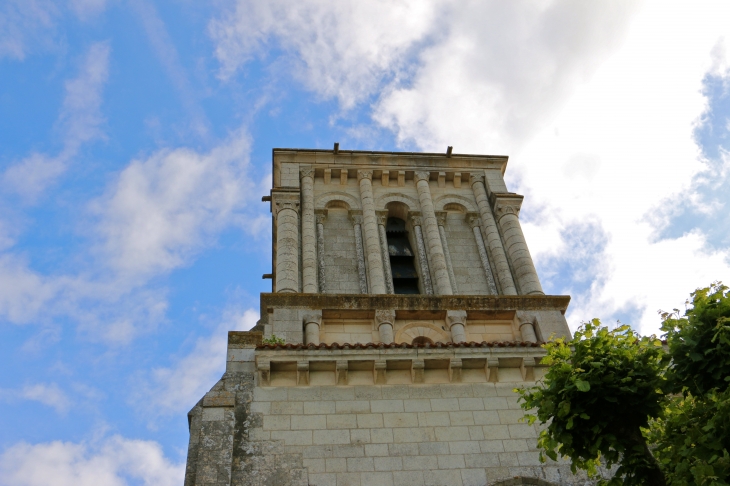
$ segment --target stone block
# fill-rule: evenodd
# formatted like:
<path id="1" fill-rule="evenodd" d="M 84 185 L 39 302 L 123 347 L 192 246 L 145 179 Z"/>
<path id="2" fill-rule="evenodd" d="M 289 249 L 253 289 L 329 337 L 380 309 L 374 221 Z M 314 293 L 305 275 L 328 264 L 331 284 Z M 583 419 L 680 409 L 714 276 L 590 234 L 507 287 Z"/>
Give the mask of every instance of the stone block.
<path id="1" fill-rule="evenodd" d="M 418 427 L 418 420 L 417 415 L 409 413 L 384 413 L 383 416 L 384 426 L 389 428 L 400 427 Z"/>
<path id="2" fill-rule="evenodd" d="M 328 416 L 322 415 L 291 415 L 291 430 L 314 430 L 327 428 L 327 422 Z"/>
<path id="3" fill-rule="evenodd" d="M 454 469 L 450 470 L 432 470 L 424 471 L 424 478 L 426 486 L 462 486 L 461 475 L 459 469 Z"/>
<path id="4" fill-rule="evenodd" d="M 403 400 L 370 400 L 370 408 L 371 412 L 375 413 L 386 412 L 404 412 L 404 405 Z"/>
<path id="5" fill-rule="evenodd" d="M 470 436 L 468 430 L 468 428 L 463 426 L 457 427 L 451 426 L 453 427 L 436 427 L 435 429 L 436 437 L 438 441 L 466 441 L 470 440 Z"/>
<path id="6" fill-rule="evenodd" d="M 431 405 L 430 400 L 425 398 L 419 399 L 413 399 L 403 400 L 403 406 L 405 412 L 431 412 Z"/>
<path id="7" fill-rule="evenodd" d="M 485 408 L 485 404 L 482 398 L 458 398 L 459 406 L 459 410 L 465 411 L 484 410 Z"/>
<path id="8" fill-rule="evenodd" d="M 435 441 L 435 434 L 433 428 L 429 427 L 405 427 L 403 428 L 393 428 L 393 435 L 394 443 L 417 442 Z"/>
<path id="9" fill-rule="evenodd" d="M 303 459 L 303 466 L 307 468 L 309 474 L 314 473 L 325 473 L 325 459 Z"/>
<path id="10" fill-rule="evenodd" d="M 530 451 L 526 439 L 511 439 L 509 440 L 503 440 L 502 443 L 504 447 L 504 452 L 523 452 Z"/>
<path id="11" fill-rule="evenodd" d="M 313 442 L 315 445 L 332 444 L 350 444 L 350 437 L 349 430 L 315 430 L 313 433 Z"/>
<path id="12" fill-rule="evenodd" d="M 431 410 L 435 412 L 440 411 L 444 411 L 448 412 L 453 411 L 459 411 L 459 404 L 458 399 L 454 398 L 446 398 L 444 399 L 430 399 L 431 406 Z"/>
<path id="13" fill-rule="evenodd" d="M 386 428 L 379 429 L 370 429 L 371 435 L 371 443 L 393 443 L 393 433 L 392 429 Z"/>
<path id="14" fill-rule="evenodd" d="M 374 457 L 374 466 L 376 471 L 397 471 L 403 469 L 402 458 L 400 457 Z"/>
<path id="15" fill-rule="evenodd" d="M 445 455 L 450 454 L 449 443 L 447 442 L 440 442 L 430 441 L 432 442 L 418 444 L 418 448 L 420 456 L 435 455 Z"/>
<path id="16" fill-rule="evenodd" d="M 418 445 L 413 443 L 401 443 L 397 444 L 389 444 L 389 452 L 391 456 L 405 456 L 418 455 Z"/>
<path id="17" fill-rule="evenodd" d="M 353 472 L 374 471 L 374 459 L 370 457 L 363 457 L 359 458 L 347 458 L 347 472 Z"/>
<path id="18" fill-rule="evenodd" d="M 346 414 L 348 415 L 330 415 L 326 416 L 326 429 L 353 429 L 357 428 L 357 419 L 355 415 Z"/>
<path id="19" fill-rule="evenodd" d="M 526 424 L 516 424 L 514 425 L 507 425 L 509 432 L 510 438 L 517 439 L 525 439 L 529 438 L 531 439 L 536 438 L 538 434 L 534 427 L 530 426 Z"/>
<path id="20" fill-rule="evenodd" d="M 427 456 L 422 455 L 418 456 L 403 456 L 402 458 L 403 470 L 423 471 L 433 467 L 437 464 L 436 456 Z"/>
<path id="21" fill-rule="evenodd" d="M 451 425 L 450 419 L 449 412 L 421 412 L 417 413 L 419 425 L 424 426 L 447 426 Z"/>
<path id="22" fill-rule="evenodd" d="M 204 408 L 202 415 L 202 421 L 206 422 L 215 421 L 221 421 L 225 420 L 225 416 L 224 411 L 225 413 L 226 408 L 220 407 L 212 407 L 210 408 Z"/>
<path id="23" fill-rule="evenodd" d="M 482 453 L 478 454 L 464 454 L 465 464 L 465 468 L 484 468 L 495 467 L 500 466 L 500 463 L 498 453 Z"/>
<path id="24" fill-rule="evenodd" d="M 312 473 L 308 474 L 309 486 L 337 486 L 337 479 L 335 474 L 327 473 L 317 473 L 315 474 Z"/>
<path id="25" fill-rule="evenodd" d="M 290 402 L 271 402 L 270 411 L 270 415 L 282 415 L 299 414 L 303 414 L 303 402 Z"/>
<path id="26" fill-rule="evenodd" d="M 325 467 L 328 472 L 347 472 L 347 460 L 343 457 L 339 457 L 337 458 L 325 459 Z"/>
<path id="27" fill-rule="evenodd" d="M 493 425 L 500 424 L 500 417 L 498 411 L 487 410 L 489 411 L 474 411 L 473 413 L 474 421 L 476 425 Z"/>
<path id="28" fill-rule="evenodd" d="M 288 430 L 291 428 L 289 415 L 271 415 L 263 417 L 263 430 Z"/>
<path id="29" fill-rule="evenodd" d="M 474 417 L 473 412 L 469 411 L 464 411 L 462 412 L 449 412 L 450 424 L 456 426 L 471 425 L 475 425 Z"/>
<path id="30" fill-rule="evenodd" d="M 438 461 L 438 469 L 461 469 L 465 468 L 464 455 L 440 455 L 437 457 Z"/>
<path id="31" fill-rule="evenodd" d="M 485 439 L 489 440 L 506 439 L 510 439 L 510 433 L 509 429 L 507 425 L 486 425 L 481 427 L 484 433 Z"/>
<path id="32" fill-rule="evenodd" d="M 475 469 L 465 469 L 461 470 L 462 482 L 463 486 L 483 486 L 487 484 L 486 471 L 482 468 L 477 468 Z"/>
<path id="33" fill-rule="evenodd" d="M 368 486 L 361 483 L 360 478 L 360 473 L 337 473 L 337 486 Z"/>
<path id="34" fill-rule="evenodd" d="M 356 414 L 357 426 L 359 428 L 366 428 L 370 429 L 375 428 L 383 428 L 383 419 L 381 414 Z"/>
<path id="35" fill-rule="evenodd" d="M 350 400 L 346 401 L 339 401 L 335 402 L 335 410 L 337 414 L 350 413 L 366 413 L 370 412 L 370 402 L 363 400 Z"/>
<path id="36" fill-rule="evenodd" d="M 350 436 L 351 444 L 366 444 L 371 442 L 370 433 L 370 429 L 350 429 Z"/>
<path id="37" fill-rule="evenodd" d="M 282 440 L 286 446 L 299 445 L 304 446 L 313 444 L 312 431 L 300 431 L 278 430 L 273 430 L 271 433 L 271 440 Z"/>
<path id="38" fill-rule="evenodd" d="M 394 486 L 393 476 L 391 472 L 363 472 L 361 475 L 361 485 L 374 486 Z"/>
<path id="39" fill-rule="evenodd" d="M 481 453 L 480 443 L 477 441 L 457 441 L 449 443 L 449 454 L 466 454 Z"/>
<path id="40" fill-rule="evenodd" d="M 335 414 L 335 403 L 328 401 L 316 401 L 314 402 L 303 402 L 303 414 Z"/>
<path id="41" fill-rule="evenodd" d="M 388 445 L 379 443 L 377 444 L 367 444 L 364 446 L 365 454 L 366 456 L 371 457 L 388 456 L 389 454 L 388 449 Z"/>
<path id="42" fill-rule="evenodd" d="M 417 471 L 413 471 L 393 472 L 394 483 L 399 486 L 423 486 L 425 485 L 422 471 L 418 470 Z"/>
<path id="43" fill-rule="evenodd" d="M 479 440 L 480 450 L 483 453 L 494 453 L 505 452 L 504 446 L 502 440 L 484 440 L 480 441 Z"/>

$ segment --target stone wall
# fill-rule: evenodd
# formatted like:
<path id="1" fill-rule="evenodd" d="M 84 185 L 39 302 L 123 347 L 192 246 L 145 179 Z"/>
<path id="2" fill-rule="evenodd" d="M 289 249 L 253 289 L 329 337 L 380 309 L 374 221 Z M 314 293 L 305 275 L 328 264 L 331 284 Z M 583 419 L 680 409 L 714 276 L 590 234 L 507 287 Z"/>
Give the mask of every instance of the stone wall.
<path id="1" fill-rule="evenodd" d="M 451 259 L 453 266 L 453 272 L 456 279 L 458 293 L 466 295 L 484 295 L 489 294 L 485 272 L 480 260 L 473 231 L 466 221 L 465 214 L 451 211 L 447 215 L 446 228 L 449 248 L 451 253 Z"/>
<path id="2" fill-rule="evenodd" d="M 325 289 L 327 293 L 342 294 L 356 294 L 360 293 L 358 277 L 357 260 L 354 231 L 352 222 L 349 217 L 347 208 L 333 208 L 328 211 L 328 215 L 324 225 L 324 256 L 326 282 Z"/>

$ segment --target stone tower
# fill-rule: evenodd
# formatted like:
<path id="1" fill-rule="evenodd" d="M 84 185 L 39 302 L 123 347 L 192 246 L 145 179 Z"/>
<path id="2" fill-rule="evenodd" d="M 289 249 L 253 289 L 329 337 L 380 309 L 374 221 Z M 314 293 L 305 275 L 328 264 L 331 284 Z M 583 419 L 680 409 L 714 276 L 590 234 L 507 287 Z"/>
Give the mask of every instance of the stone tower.
<path id="1" fill-rule="evenodd" d="M 570 297 L 544 295 L 519 223 L 522 196 L 508 191 L 503 179 L 508 157 L 425 153 L 340 151 L 336 143 L 334 150 L 273 149 L 273 186 L 269 200 L 273 219 L 273 268 L 271 293 L 261 293 L 259 324 L 250 332 L 229 332 L 226 373 L 189 413 L 190 437 L 185 485 L 337 485 L 423 485 L 578 484 L 564 464 L 540 464 L 536 447 L 537 430 L 519 421 L 523 414 L 513 390 L 543 376 L 541 341 L 570 334 L 564 315 Z M 265 344 L 274 335 L 286 344 Z"/>

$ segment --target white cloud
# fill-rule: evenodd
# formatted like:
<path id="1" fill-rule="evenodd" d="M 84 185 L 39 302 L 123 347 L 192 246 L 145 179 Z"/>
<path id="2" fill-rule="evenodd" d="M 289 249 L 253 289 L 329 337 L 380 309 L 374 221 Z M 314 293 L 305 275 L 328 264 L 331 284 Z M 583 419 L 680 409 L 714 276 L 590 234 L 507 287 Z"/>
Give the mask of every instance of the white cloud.
<path id="1" fill-rule="evenodd" d="M 239 131 L 231 136 L 228 142 L 206 153 L 201 153 L 185 148 L 158 151 L 145 159 L 132 161 L 121 173 L 102 198 L 93 203 L 94 210 L 100 217 L 98 231 L 102 241 L 101 253 L 114 271 L 124 278 L 148 277 L 170 271 L 188 263 L 190 256 L 211 242 L 215 233 L 240 216 L 255 196 L 254 185 L 247 176 L 249 139 L 245 132 Z"/>
<path id="2" fill-rule="evenodd" d="M 0 181 L 5 191 L 18 193 L 29 201 L 33 201 L 64 173 L 83 144 L 95 140 L 104 138 L 104 133 L 101 127 L 104 122 L 104 118 L 101 113 L 102 91 L 108 77 L 109 45 L 104 42 L 92 44 L 85 57 L 78 76 L 66 82 L 65 87 L 66 92 L 57 126 L 63 137 L 63 147 L 59 154 L 53 155 L 34 153 L 17 164 L 10 167 L 2 174 Z"/>
<path id="3" fill-rule="evenodd" d="M 89 443 L 53 442 L 37 444 L 18 443 L 5 450 L 0 457 L 0 486 L 45 486 L 51 484 L 55 486 L 125 486 L 129 484 L 143 484 L 147 486 L 170 486 L 182 484 L 184 476 L 184 464 L 171 462 L 164 454 L 159 444 L 152 441 L 133 440 L 116 436 L 97 442 Z"/>
<path id="4" fill-rule="evenodd" d="M 9 401 L 24 400 L 35 401 L 47 406 L 54 408 L 60 414 L 65 414 L 71 405 L 71 401 L 65 392 L 55 383 L 37 383 L 35 384 L 28 384 L 17 390 L 9 389 L 0 389 L 0 398 Z"/>
<path id="5" fill-rule="evenodd" d="M 192 351 L 187 355 L 176 361 L 173 367 L 153 369 L 151 380 L 143 389 L 138 401 L 152 407 L 156 415 L 176 414 L 188 411 L 215 383 L 225 370 L 225 361 L 227 345 L 227 331 L 249 330 L 255 325 L 260 314 L 251 308 L 242 313 L 230 311 L 225 313 L 221 322 L 209 337 L 198 339 Z"/>
<path id="6" fill-rule="evenodd" d="M 289 55 L 288 74 L 292 71 L 310 88 L 325 97 L 336 97 L 344 108 L 349 108 L 378 89 L 383 79 L 398 75 L 404 67 L 403 63 L 415 45 L 434 31 L 442 1 L 403 0 L 396 2 L 384 0 L 364 2 L 355 0 L 332 2 L 313 0 L 294 2 L 279 0 L 263 2 L 252 0 L 233 0 L 230 7 L 215 20 L 210 23 L 209 32 L 217 44 L 215 54 L 221 64 L 221 76 L 228 79 L 246 62 L 257 56 L 264 56 L 266 47 L 280 47 Z"/>
<path id="7" fill-rule="evenodd" d="M 35 49 L 45 49 L 51 46 L 54 40 L 55 28 L 58 12 L 55 2 L 48 0 L 4 0 L 0 5 L 0 58 L 7 57 L 23 60 L 29 52 Z"/>

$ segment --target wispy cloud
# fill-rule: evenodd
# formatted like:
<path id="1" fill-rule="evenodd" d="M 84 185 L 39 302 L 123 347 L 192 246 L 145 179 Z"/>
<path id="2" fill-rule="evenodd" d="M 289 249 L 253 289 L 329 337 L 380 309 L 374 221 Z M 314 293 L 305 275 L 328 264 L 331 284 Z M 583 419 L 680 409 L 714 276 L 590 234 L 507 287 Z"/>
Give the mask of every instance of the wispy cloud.
<path id="1" fill-rule="evenodd" d="M 65 172 L 83 144 L 104 138 L 103 124 L 105 120 L 101 112 L 102 92 L 107 80 L 110 48 L 106 42 L 92 44 L 84 58 L 77 77 L 66 82 L 65 89 L 66 93 L 56 126 L 63 139 L 63 147 L 57 155 L 33 153 L 20 162 L 8 168 L 1 176 L 1 184 L 6 191 L 18 193 L 26 200 L 30 202 L 35 200 Z"/>
<path id="2" fill-rule="evenodd" d="M 220 76 L 224 79 L 231 77 L 248 61 L 257 56 L 266 57 L 267 49 L 280 47 L 288 56 L 287 74 L 293 72 L 312 90 L 324 97 L 337 99 L 343 108 L 348 109 L 369 96 L 379 88 L 384 79 L 389 79 L 404 70 L 408 55 L 416 44 L 423 41 L 436 25 L 440 6 L 446 2 L 412 0 L 399 2 L 379 1 L 364 2 L 352 0 L 329 3 L 310 0 L 295 2 L 280 0 L 261 2 L 250 0 L 233 0 L 219 17 L 210 23 L 209 32 L 216 44 L 215 54 L 221 64 Z"/>
<path id="3" fill-rule="evenodd" d="M 197 339 L 193 349 L 188 355 L 176 360 L 171 367 L 154 369 L 134 401 L 139 405 L 143 404 L 147 411 L 155 415 L 163 416 L 187 412 L 210 388 L 224 372 L 228 331 L 248 330 L 256 324 L 260 314 L 255 310 L 250 309 L 243 312 L 230 310 L 225 312 L 219 324 L 210 336 Z"/>
<path id="4" fill-rule="evenodd" d="M 71 401 L 66 393 L 55 383 L 37 383 L 26 385 L 19 389 L 0 389 L 0 399 L 7 401 L 15 401 L 22 400 L 35 401 L 54 409 L 60 414 L 65 414 L 71 405 Z"/>
<path id="5" fill-rule="evenodd" d="M 59 13 L 56 3 L 50 0 L 5 0 L 0 5 L 0 58 L 7 57 L 23 61 L 30 51 L 37 49 L 46 49 L 52 46 L 54 42 L 57 18 Z"/>
<path id="6" fill-rule="evenodd" d="M 18 443 L 5 450 L 0 457 L 0 486 L 44 486 L 52 484 L 56 486 L 124 486 L 134 484 L 143 484 L 147 486 L 170 486 L 182 484 L 184 476 L 184 464 L 174 462 L 166 458 L 158 442 L 128 439 L 120 436 L 114 436 L 102 440 L 78 443 L 57 441 L 37 444 Z"/>

